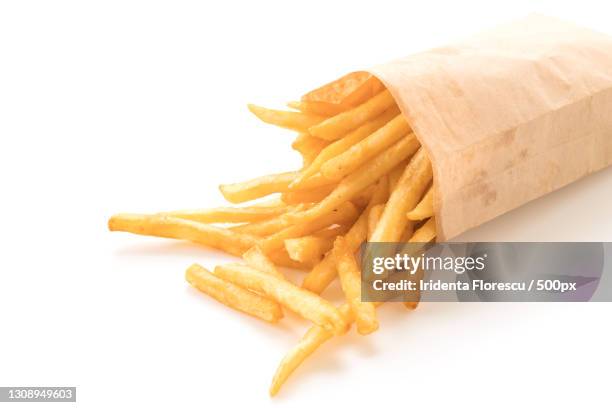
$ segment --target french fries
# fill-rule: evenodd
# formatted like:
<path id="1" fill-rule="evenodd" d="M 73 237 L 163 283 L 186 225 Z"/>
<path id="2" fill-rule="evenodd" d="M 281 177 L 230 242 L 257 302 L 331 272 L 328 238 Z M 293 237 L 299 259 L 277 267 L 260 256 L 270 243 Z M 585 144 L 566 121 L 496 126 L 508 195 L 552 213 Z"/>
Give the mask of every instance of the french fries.
<path id="1" fill-rule="evenodd" d="M 352 146 L 359 142 L 372 133 L 383 126 L 397 115 L 400 111 L 396 107 L 392 107 L 374 119 L 367 122 L 349 133 L 349 134 L 325 147 L 307 168 L 302 171 L 289 187 L 293 188 L 297 188 L 309 178 L 317 174 L 325 163 L 344 152 Z"/>
<path id="2" fill-rule="evenodd" d="M 288 239 L 310 234 L 317 231 L 334 224 L 340 224 L 350 222 L 358 217 L 358 212 L 356 208 L 352 203 L 347 201 L 331 211 L 318 218 L 307 223 L 294 224 L 270 236 L 263 241 L 261 246 L 264 253 L 268 253 L 273 250 L 283 246 L 283 242 Z"/>
<path id="3" fill-rule="evenodd" d="M 301 133 L 294 141 L 292 144 L 292 148 L 300 153 L 306 166 L 312 162 L 324 147 L 325 148 L 330 142 L 314 137 L 306 133 Z"/>
<path id="4" fill-rule="evenodd" d="M 284 192 L 289 191 L 289 186 L 299 173 L 297 172 L 286 172 L 288 173 L 275 174 L 264 176 L 241 183 L 228 184 L 220 185 L 219 188 L 225 199 L 230 202 L 235 204 L 253 200 L 259 198 L 275 193 Z"/>
<path id="5" fill-rule="evenodd" d="M 147 235 L 185 240 L 222 250 L 236 256 L 240 256 L 250 248 L 258 243 L 257 238 L 225 229 L 188 220 L 166 216 L 133 214 L 119 214 L 111 217 L 108 224 L 109 230 L 128 232 L 141 235 Z"/>
<path id="6" fill-rule="evenodd" d="M 330 104 L 326 104 L 318 102 L 298 101 L 292 101 L 287 103 L 287 107 L 309 114 L 316 115 L 320 116 L 329 117 L 333 116 L 347 109 L 341 106 L 335 106 Z"/>
<path id="7" fill-rule="evenodd" d="M 359 267 L 354 257 L 352 249 L 347 243 L 345 238 L 339 236 L 334 243 L 333 253 L 342 288 L 357 324 L 357 332 L 363 335 L 369 334 L 378 329 L 378 322 L 376 318 L 376 313 L 374 305 L 369 302 L 361 302 L 361 283 Z"/>
<path id="8" fill-rule="evenodd" d="M 330 114 L 335 115 L 351 107 L 358 106 L 372 97 L 384 89 L 383 84 L 375 77 L 369 73 L 365 72 L 355 72 L 346 75 L 335 81 L 329 83 L 306 94 L 301 99 L 302 102 L 306 102 L 330 109 Z"/>
<path id="9" fill-rule="evenodd" d="M 283 206 L 265 207 L 260 206 L 242 207 L 227 207 L 196 210 L 187 210 L 159 213 L 159 215 L 172 217 L 195 221 L 203 223 L 232 223 L 255 222 L 265 220 L 285 213 L 292 208 L 283 204 Z"/>
<path id="10" fill-rule="evenodd" d="M 259 318 L 271 323 L 275 323 L 284 316 L 281 308 L 278 303 L 242 288 L 218 277 L 213 274 L 199 265 L 194 264 L 187 269 L 185 276 L 186 280 L 194 287 L 200 291 L 207 294 L 216 300 L 234 309 Z"/>
<path id="11" fill-rule="evenodd" d="M 323 343 L 346 332 L 354 322 L 358 334 L 367 335 L 379 329 L 375 308 L 381 303 L 362 301 L 362 284 L 368 277 L 361 274 L 357 260 L 371 255 L 361 252 L 363 242 L 401 242 L 426 244 L 437 237 L 433 201 L 433 174 L 428 157 L 390 93 L 377 78 L 366 72 L 355 72 L 306 94 L 297 102 L 290 102 L 287 106 L 298 111 L 282 111 L 249 105 L 249 110 L 264 122 L 299 132 L 290 146 L 303 157 L 299 170 L 259 177 L 244 182 L 220 185 L 219 189 L 226 200 L 234 204 L 247 202 L 269 196 L 266 201 L 234 207 L 174 211 L 151 214 L 117 214 L 109 219 L 109 230 L 185 240 L 221 250 L 241 258 L 243 262 L 217 265 L 212 273 L 195 263 L 186 270 L 186 280 L 195 288 L 229 307 L 274 324 L 283 317 L 283 308 L 314 324 L 296 346 L 283 358 L 272 380 L 270 395 L 275 395 L 298 366 Z M 339 309 L 320 295 L 338 277 L 346 301 Z M 286 278 L 280 266 L 307 271 L 299 287 Z M 409 309 L 414 309 L 420 300 L 419 296 L 401 299 Z M 396 273 L 388 279 L 399 279 Z M 423 278 L 420 270 L 415 278 Z"/>
<path id="12" fill-rule="evenodd" d="M 387 200 L 388 194 L 388 182 L 384 176 L 378 183 L 369 204 L 344 237 L 353 252 L 366 240 L 368 227 L 368 215 L 371 208 Z M 325 288 L 332 282 L 336 275 L 336 269 L 334 260 L 332 254 L 328 253 L 321 262 L 314 266 L 314 268 L 307 274 L 302 283 L 302 287 L 316 293 L 322 293 Z"/>
<path id="13" fill-rule="evenodd" d="M 400 114 L 382 127 L 344 152 L 330 160 L 321 166 L 321 172 L 323 176 L 330 180 L 339 180 L 353 172 L 367 161 L 398 141 L 401 137 L 406 137 L 410 131 L 410 127 L 402 115 Z M 408 137 L 414 137 L 413 135 Z"/>
<path id="14" fill-rule="evenodd" d="M 384 209 L 384 204 L 377 204 L 370 209 L 368 216 L 368 231 L 367 240 L 370 241 L 373 234 L 379 222 L 381 216 Z"/>
<path id="15" fill-rule="evenodd" d="M 431 182 L 432 176 L 432 169 L 428 158 L 424 149 L 420 148 L 418 152 L 415 154 L 406 168 L 395 189 L 391 194 L 376 229 L 372 235 L 372 242 L 395 242 L 399 241 L 408 223 L 408 221 L 405 215 L 408 210 L 415 207 L 427 186 Z"/>
<path id="16" fill-rule="evenodd" d="M 287 353 L 279 365 L 272 381 L 269 391 L 271 396 L 276 395 L 282 386 L 299 365 L 321 345 L 333 337 L 333 333 L 315 324 L 313 327 L 309 329 L 297 345 Z M 350 319 L 350 307 L 346 304 L 339 308 L 339 312 L 344 316 L 348 322 Z"/>
<path id="17" fill-rule="evenodd" d="M 284 245 L 291 259 L 301 262 L 306 262 L 314 260 L 320 261 L 323 256 L 333 245 L 333 237 L 305 236 L 304 237 L 292 238 L 284 240 Z"/>
<path id="18" fill-rule="evenodd" d="M 407 219 L 414 221 L 419 221 L 428 218 L 432 217 L 434 215 L 433 202 L 433 189 L 431 186 L 428 191 L 414 209 L 413 209 L 407 213 Z"/>
<path id="19" fill-rule="evenodd" d="M 385 151 L 381 153 L 354 173 L 344 178 L 332 192 L 315 206 L 310 209 L 300 213 L 290 214 L 286 214 L 285 217 L 295 223 L 305 223 L 322 216 L 330 212 L 339 205 L 344 202 L 350 200 L 363 190 L 390 171 L 396 165 L 410 155 L 419 148 L 418 142 L 412 138 L 404 138 Z"/>
<path id="20" fill-rule="evenodd" d="M 248 109 L 263 122 L 285 128 L 301 132 L 305 132 L 311 127 L 325 120 L 325 116 L 321 116 L 297 112 L 274 110 L 261 107 L 253 104 L 249 104 Z"/>
<path id="21" fill-rule="evenodd" d="M 336 334 L 341 334 L 345 332 L 347 323 L 335 307 L 330 303 L 319 296 L 298 287 L 278 277 L 257 270 L 245 265 L 233 264 L 220 265 L 215 268 L 215 275 L 243 287 L 265 295 L 308 320 Z"/>
<path id="22" fill-rule="evenodd" d="M 260 271 L 264 272 L 282 279 L 284 279 L 284 275 L 276 268 L 274 264 L 261 250 L 259 246 L 254 246 L 245 252 L 242 256 L 248 265 Z"/>
<path id="23" fill-rule="evenodd" d="M 286 192 L 281 195 L 281 199 L 287 204 L 315 203 L 320 201 L 327 196 L 333 191 L 336 186 L 335 184 L 328 184 L 320 186 L 309 189 L 293 191 Z"/>
<path id="24" fill-rule="evenodd" d="M 395 102 L 389 91 L 385 90 L 358 106 L 348 111 L 339 114 L 310 127 L 308 131 L 311 135 L 326 140 L 336 140 L 342 137 L 347 133 L 379 115 L 389 108 L 393 106 Z"/>
<path id="25" fill-rule="evenodd" d="M 417 229 L 412 237 L 408 242 L 414 243 L 419 242 L 424 243 L 432 241 L 436 236 L 436 230 L 435 217 L 430 217 L 426 223 L 422 225 L 419 229 Z"/>

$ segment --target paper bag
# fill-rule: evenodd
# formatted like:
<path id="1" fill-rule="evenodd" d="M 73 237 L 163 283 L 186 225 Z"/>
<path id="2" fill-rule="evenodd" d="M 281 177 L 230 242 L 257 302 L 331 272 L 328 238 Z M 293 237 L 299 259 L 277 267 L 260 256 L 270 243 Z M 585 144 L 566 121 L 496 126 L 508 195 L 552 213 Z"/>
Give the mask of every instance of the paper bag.
<path id="1" fill-rule="evenodd" d="M 494 29 L 455 45 L 431 50 L 378 66 L 369 70 L 387 86 L 430 157 L 433 166 L 435 187 L 435 209 L 439 240 L 448 240 L 467 230 L 605 167 L 612 163 L 612 38 L 553 19 L 540 16 L 530 16 L 524 20 Z"/>

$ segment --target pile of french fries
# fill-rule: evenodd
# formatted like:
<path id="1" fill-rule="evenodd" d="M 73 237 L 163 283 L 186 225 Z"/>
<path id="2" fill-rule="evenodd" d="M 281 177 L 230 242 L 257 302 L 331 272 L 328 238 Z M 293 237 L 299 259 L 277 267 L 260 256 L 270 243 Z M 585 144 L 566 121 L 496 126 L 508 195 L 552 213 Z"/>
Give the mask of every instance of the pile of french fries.
<path id="1" fill-rule="evenodd" d="M 232 308 L 271 323 L 283 318 L 283 309 L 291 310 L 314 325 L 282 360 L 272 380 L 270 394 L 274 396 L 294 370 L 322 344 L 333 337 L 343 335 L 354 322 L 357 332 L 365 336 L 379 329 L 375 309 L 381 303 L 361 302 L 360 246 L 365 242 L 428 242 L 435 239 L 436 231 L 434 218 L 431 164 L 390 93 L 379 80 L 370 74 L 361 72 L 350 74 L 303 96 L 300 101 L 287 104 L 294 111 L 280 111 L 249 105 L 249 110 L 264 122 L 299 132 L 291 146 L 303 157 L 303 167 L 297 171 L 265 176 L 241 183 L 221 185 L 220 191 L 228 202 L 235 204 L 258 200 L 249 206 L 143 214 L 117 214 L 109 220 L 109 230 L 185 240 L 221 250 L 241 258 L 241 262 L 219 265 L 212 272 L 195 263 L 186 270 L 186 279 L 193 287 Z M 338 277 L 346 299 L 345 304 L 337 307 L 320 295 Z M 307 271 L 300 287 L 287 280 L 278 267 L 288 267 Z M 415 309 L 417 301 L 404 302 L 408 308 Z"/>

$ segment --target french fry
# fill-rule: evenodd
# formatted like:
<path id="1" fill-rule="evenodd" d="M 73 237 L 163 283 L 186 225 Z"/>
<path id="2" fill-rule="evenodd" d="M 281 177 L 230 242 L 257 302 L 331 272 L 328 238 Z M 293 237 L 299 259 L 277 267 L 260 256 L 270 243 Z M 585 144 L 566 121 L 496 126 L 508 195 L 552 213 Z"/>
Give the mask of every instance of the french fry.
<path id="1" fill-rule="evenodd" d="M 231 231 L 258 236 L 265 236 L 270 235 L 283 229 L 290 225 L 288 221 L 285 218 L 278 216 L 266 220 L 247 223 L 230 227 Z M 309 208 L 310 204 L 301 204 L 293 206 L 289 206 L 281 201 L 283 206 L 287 208 L 286 212 L 299 211 Z"/>
<path id="2" fill-rule="evenodd" d="M 311 235 L 297 238 L 293 238 L 284 240 L 284 245 L 291 259 L 301 262 L 306 262 L 314 260 L 320 261 L 325 253 L 331 249 L 334 239 L 333 237 L 319 237 Z"/>
<path id="3" fill-rule="evenodd" d="M 337 185 L 337 182 L 333 180 L 329 180 L 320 173 L 317 173 L 297 184 L 294 183 L 290 184 L 289 189 L 292 191 L 300 191 L 313 189 L 325 186 L 333 185 Z"/>
<path id="4" fill-rule="evenodd" d="M 415 138 L 414 134 L 410 133 L 410 127 L 402 115 L 400 114 L 389 122 L 371 134 L 342 153 L 323 164 L 321 168 L 321 172 L 326 179 L 333 180 L 339 180 L 353 172 L 373 157 L 380 153 L 403 137 L 410 137 Z"/>
<path id="5" fill-rule="evenodd" d="M 385 202 L 388 196 L 388 182 L 384 176 L 378 182 L 374 193 L 368 205 L 344 237 L 353 251 L 356 251 L 366 238 L 368 225 L 367 225 L 369 209 L 378 204 Z M 307 274 L 302 283 L 302 287 L 315 293 L 320 294 L 332 282 L 336 275 L 336 269 L 333 257 L 329 252 L 321 262 L 314 266 L 314 268 Z"/>
<path id="6" fill-rule="evenodd" d="M 353 224 L 347 223 L 343 223 L 341 224 L 337 224 L 320 230 L 313 234 L 313 236 L 323 238 L 334 238 L 347 232 Z"/>
<path id="7" fill-rule="evenodd" d="M 360 209 L 365 209 L 369 204 L 374 193 L 376 189 L 376 184 L 372 184 L 349 200 Z"/>
<path id="8" fill-rule="evenodd" d="M 405 169 L 409 161 L 410 160 L 404 160 L 393 169 L 390 171 L 389 176 L 389 187 L 391 193 L 395 188 Z"/>
<path id="9" fill-rule="evenodd" d="M 245 252 L 242 257 L 248 265 L 258 270 L 269 274 L 277 277 L 283 279 L 285 278 L 283 274 L 276 268 L 274 264 L 261 250 L 258 246 L 254 246 Z"/>
<path id="10" fill-rule="evenodd" d="M 333 108 L 350 107 L 357 106 L 366 101 L 384 89 L 384 85 L 375 77 L 369 73 L 361 71 L 348 74 L 334 81 L 320 87 L 304 95 L 301 100 L 305 102 L 311 102 L 319 104 L 321 106 L 330 106 Z"/>
<path id="11" fill-rule="evenodd" d="M 269 198 L 251 204 L 252 207 L 262 207 L 266 208 L 273 207 L 277 207 L 279 206 L 284 207 L 285 203 L 280 200 L 280 197 L 271 197 L 273 198 Z"/>
<path id="12" fill-rule="evenodd" d="M 406 224 L 406 226 L 402 234 L 400 240 L 400 242 L 407 242 L 410 240 L 414 233 L 414 222 L 410 221 Z"/>
<path id="13" fill-rule="evenodd" d="M 407 213 L 407 217 L 409 220 L 418 221 L 428 218 L 432 217 L 434 215 L 433 202 L 433 187 L 430 187 L 427 192 L 415 208 Z"/>
<path id="14" fill-rule="evenodd" d="M 270 219 L 262 221 L 239 225 L 230 227 L 229 230 L 239 233 L 248 234 L 256 236 L 264 237 L 272 234 L 286 228 L 289 224 L 286 220 L 281 217 L 275 217 Z"/>
<path id="15" fill-rule="evenodd" d="M 379 204 L 372 207 L 369 212 L 368 217 L 368 233 L 367 240 L 370 241 L 373 233 L 379 221 L 381 216 L 384 209 L 384 204 Z"/>
<path id="16" fill-rule="evenodd" d="M 306 333 L 294 348 L 293 348 L 284 356 L 275 373 L 269 391 L 270 395 L 273 396 L 277 394 L 282 386 L 290 376 L 303 362 L 310 355 L 324 343 L 334 337 L 332 333 L 317 325 L 313 325 Z M 348 304 L 344 304 L 337 309 L 344 316 L 349 326 L 354 320 Z M 377 307 L 381 305 L 381 302 L 373 302 L 373 306 Z"/>
<path id="17" fill-rule="evenodd" d="M 286 213 L 291 207 L 284 205 L 283 206 L 267 207 L 258 206 L 244 207 L 223 207 L 207 209 L 186 210 L 158 213 L 161 215 L 190 220 L 205 223 L 232 223 L 255 222 L 265 220 Z"/>
<path id="18" fill-rule="evenodd" d="M 257 238 L 249 235 L 237 233 L 233 231 L 189 220 L 166 216 L 133 214 L 116 214 L 109 221 L 108 226 L 111 231 L 122 231 L 137 234 L 185 240 L 222 250 L 233 255 L 240 256 L 247 250 L 258 243 Z"/>
<path id="19" fill-rule="evenodd" d="M 291 108 L 302 112 L 308 114 L 323 116 L 327 118 L 338 114 L 350 108 L 351 107 L 336 106 L 329 104 L 324 104 L 316 102 L 300 101 L 292 101 L 287 103 L 287 106 Z"/>
<path id="20" fill-rule="evenodd" d="M 285 280 L 255 269 L 245 265 L 233 264 L 228 264 L 215 267 L 215 275 L 243 287 L 265 295 L 308 320 L 336 334 L 343 334 L 347 328 L 346 321 L 333 305 L 319 296 L 300 288 Z"/>
<path id="21" fill-rule="evenodd" d="M 234 309 L 269 322 L 274 323 L 283 317 L 282 309 L 278 303 L 243 288 L 216 276 L 198 264 L 194 264 L 187 269 L 185 276 L 190 285 L 220 302 Z"/>
<path id="22" fill-rule="evenodd" d="M 369 334 L 377 330 L 379 326 L 374 305 L 369 302 L 361 302 L 361 281 L 359 267 L 354 257 L 352 249 L 343 237 L 338 237 L 334 243 L 333 251 L 333 255 L 343 291 L 353 313 L 356 323 L 358 333 L 364 335 Z"/>
<path id="23" fill-rule="evenodd" d="M 262 107 L 253 104 L 249 104 L 248 109 L 263 122 L 299 132 L 306 132 L 311 127 L 321 122 L 326 119 L 324 116 L 312 115 L 298 112 L 275 110 Z"/>
<path id="24" fill-rule="evenodd" d="M 323 164 L 344 152 L 352 146 L 357 143 L 383 126 L 400 113 L 397 106 L 393 106 L 374 119 L 367 122 L 351 132 L 344 137 L 332 143 L 323 149 L 310 165 L 306 169 L 302 170 L 296 179 L 290 186 L 292 189 L 299 188 L 301 184 L 319 172 Z"/>
<path id="25" fill-rule="evenodd" d="M 257 236 L 261 237 L 271 235 L 289 226 L 290 224 L 286 219 L 280 216 L 277 216 L 266 220 L 242 224 L 230 227 L 229 229 L 235 232 Z M 286 206 L 289 210 L 285 212 L 301 211 L 310 207 L 310 204 L 301 204 L 293 206 L 287 206 L 283 201 L 283 206 Z"/>
<path id="26" fill-rule="evenodd" d="M 300 133 L 297 137 L 292 144 L 292 148 L 300 153 L 306 166 L 310 164 L 316 157 L 321 151 L 321 150 L 331 143 L 329 142 L 312 136 L 307 133 Z"/>
<path id="27" fill-rule="evenodd" d="M 336 140 L 344 136 L 350 131 L 358 127 L 379 115 L 389 108 L 395 105 L 395 101 L 388 90 L 385 90 L 358 106 L 348 111 L 339 114 L 310 127 L 308 131 L 311 135 L 327 140 Z"/>
<path id="28" fill-rule="evenodd" d="M 424 149 L 420 148 L 412 158 L 399 181 L 395 189 L 391 194 L 376 229 L 373 234 L 371 240 L 374 242 L 397 242 L 401 237 L 408 223 L 408 221 L 405 215 L 408 210 L 414 208 L 430 182 L 432 178 L 432 171 L 430 162 Z"/>
<path id="29" fill-rule="evenodd" d="M 311 189 L 303 190 L 291 191 L 282 193 L 281 198 L 286 204 L 291 204 L 310 203 L 319 202 L 330 194 L 335 188 L 337 184 L 328 184 L 317 187 Z"/>
<path id="30" fill-rule="evenodd" d="M 307 271 L 311 270 L 314 266 L 314 262 L 301 262 L 295 261 L 289 258 L 289 256 L 284 248 L 280 248 L 267 254 L 268 258 L 277 266 L 300 270 Z"/>
<path id="31" fill-rule="evenodd" d="M 432 241 L 436 236 L 436 230 L 435 217 L 432 217 L 427 220 L 427 222 L 417 229 L 412 237 L 408 242 L 415 243 L 419 242 L 424 243 Z"/>
<path id="32" fill-rule="evenodd" d="M 349 202 L 344 202 L 335 209 L 328 213 L 308 223 L 301 223 L 296 225 L 292 225 L 272 235 L 264 240 L 261 245 L 265 254 L 283 246 L 284 240 L 307 235 L 315 232 L 334 224 L 341 224 L 350 222 L 358 217 L 358 212 L 355 206 Z"/>
<path id="33" fill-rule="evenodd" d="M 353 198 L 361 191 L 375 182 L 392 169 L 399 163 L 418 149 L 419 145 L 415 138 L 403 138 L 394 145 L 371 160 L 356 172 L 344 178 L 332 192 L 320 202 L 313 207 L 305 211 L 291 214 L 286 214 L 282 216 L 296 223 L 305 223 L 322 216 L 330 212 L 339 205 Z M 405 212 L 402 217 L 405 219 Z"/>
<path id="34" fill-rule="evenodd" d="M 273 378 L 269 392 L 271 396 L 276 395 L 282 386 L 299 365 L 320 346 L 334 336 L 332 332 L 314 324 L 306 333 L 296 346 L 291 349 L 283 358 L 277 369 Z M 349 305 L 344 303 L 338 310 L 344 316 L 347 321 L 352 320 Z"/>
<path id="35" fill-rule="evenodd" d="M 225 199 L 232 203 L 240 203 L 252 200 L 275 193 L 280 193 L 289 191 L 289 184 L 296 178 L 299 173 L 295 172 L 287 172 L 285 173 L 275 174 L 263 176 L 245 182 L 220 185 L 219 188 Z"/>

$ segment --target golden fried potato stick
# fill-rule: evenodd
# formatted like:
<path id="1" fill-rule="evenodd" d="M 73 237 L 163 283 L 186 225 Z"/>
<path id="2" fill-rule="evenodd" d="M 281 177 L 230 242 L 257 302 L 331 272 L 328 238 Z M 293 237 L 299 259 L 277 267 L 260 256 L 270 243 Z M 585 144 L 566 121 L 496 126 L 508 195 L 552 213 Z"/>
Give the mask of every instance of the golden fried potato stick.
<path id="1" fill-rule="evenodd" d="M 281 198 L 286 204 L 293 204 L 312 203 L 320 201 L 326 197 L 336 188 L 337 184 L 333 183 L 324 185 L 310 189 L 302 190 L 291 191 L 282 193 Z"/>
<path id="2" fill-rule="evenodd" d="M 273 378 L 269 392 L 271 396 L 276 395 L 282 386 L 298 366 L 322 344 L 333 337 L 335 335 L 331 332 L 317 325 L 315 325 L 306 332 L 306 333 L 296 346 L 289 351 L 284 357 L 278 367 Z M 337 309 L 349 323 L 352 319 L 349 304 L 344 304 Z"/>
<path id="3" fill-rule="evenodd" d="M 370 241 L 372 235 L 379 221 L 381 216 L 384 209 L 385 204 L 379 204 L 372 207 L 369 212 L 368 217 L 368 231 L 367 240 Z"/>
<path id="4" fill-rule="evenodd" d="M 265 236 L 270 235 L 283 229 L 290 225 L 288 221 L 280 216 L 276 216 L 266 220 L 247 223 L 230 227 L 231 231 L 247 234 L 258 236 Z M 312 204 L 301 204 L 293 206 L 288 206 L 282 201 L 282 206 L 288 209 L 286 212 L 299 211 L 309 208 Z"/>
<path id="5" fill-rule="evenodd" d="M 350 201 L 360 209 L 365 209 L 369 204 L 374 193 L 376 189 L 376 184 L 372 184 L 363 190 L 351 199 Z"/>
<path id="6" fill-rule="evenodd" d="M 356 219 L 359 215 L 357 208 L 350 202 L 344 202 L 330 212 L 307 223 L 294 224 L 274 234 L 263 240 L 261 246 L 264 253 L 269 253 L 274 250 L 283 246 L 284 240 L 308 235 L 334 224 L 343 224 L 351 222 Z"/>
<path id="7" fill-rule="evenodd" d="M 403 137 L 410 137 L 415 138 L 414 134 L 410 133 L 410 127 L 402 115 L 400 114 L 385 125 L 374 132 L 342 153 L 323 164 L 321 168 L 321 172 L 326 179 L 333 180 L 340 180 L 347 175 L 353 172 L 373 157 L 380 153 Z"/>
<path id="8" fill-rule="evenodd" d="M 302 156 L 305 166 L 308 166 L 326 146 L 330 144 L 330 142 L 312 136 L 306 133 L 300 133 L 291 145 L 293 149 L 299 152 Z"/>
<path id="9" fill-rule="evenodd" d="M 427 187 L 431 181 L 432 177 L 432 170 L 430 162 L 424 149 L 420 148 L 410 161 L 398 183 L 395 189 L 391 194 L 376 229 L 371 238 L 372 242 L 396 242 L 400 240 L 405 229 L 409 221 L 407 219 L 405 215 L 407 211 L 415 207 Z"/>
<path id="10" fill-rule="evenodd" d="M 424 278 L 424 273 L 422 268 L 418 268 L 413 278 L 416 283 L 416 286 L 414 291 L 414 295 L 412 297 L 413 300 L 403 302 L 404 306 L 410 310 L 413 310 L 417 308 L 421 298 L 420 282 Z"/>
<path id="11" fill-rule="evenodd" d="M 225 199 L 232 203 L 240 203 L 252 200 L 275 193 L 284 192 L 289 191 L 288 185 L 298 176 L 299 172 L 288 172 L 276 174 L 268 175 L 239 183 L 219 185 L 219 188 Z"/>
<path id="12" fill-rule="evenodd" d="M 278 303 L 243 288 L 216 276 L 204 268 L 197 264 L 193 264 L 186 271 L 185 277 L 189 284 L 200 291 L 210 296 L 216 300 L 234 309 L 269 322 L 274 323 L 283 317 L 282 309 Z"/>
<path id="13" fill-rule="evenodd" d="M 311 270 L 314 266 L 315 262 L 307 262 L 303 263 L 290 259 L 289 256 L 284 248 L 279 249 L 274 251 L 267 255 L 270 260 L 277 266 L 283 267 L 300 270 L 307 271 Z"/>
<path id="14" fill-rule="evenodd" d="M 293 238 L 284 240 L 284 246 L 291 259 L 301 262 L 305 262 L 314 261 L 319 262 L 327 251 L 328 251 L 333 247 L 334 237 L 319 237 L 314 235 L 304 236 L 305 237 Z"/>
<path id="15" fill-rule="evenodd" d="M 137 234 L 185 240 L 222 250 L 233 255 L 240 256 L 247 250 L 258 243 L 258 239 L 249 235 L 237 233 L 233 231 L 189 220 L 166 216 L 133 214 L 116 214 L 109 219 L 108 226 L 111 231 L 122 231 Z"/>
<path id="16" fill-rule="evenodd" d="M 289 189 L 292 191 L 299 191 L 306 190 L 332 185 L 337 185 L 336 181 L 328 179 L 320 173 L 317 173 L 297 184 L 294 183 L 290 184 Z"/>
<path id="17" fill-rule="evenodd" d="M 406 226 L 402 234 L 400 240 L 400 242 L 407 242 L 410 240 L 414 233 L 414 222 L 410 221 L 406 224 Z"/>
<path id="18" fill-rule="evenodd" d="M 303 101 L 292 101 L 287 103 L 287 106 L 291 108 L 302 112 L 308 114 L 322 116 L 328 118 L 336 115 L 346 110 L 350 109 L 350 106 L 343 107 L 345 106 L 327 104 L 323 104 L 315 102 Z"/>
<path id="19" fill-rule="evenodd" d="M 274 264 L 261 250 L 258 246 L 254 246 L 244 253 L 242 257 L 246 262 L 250 266 L 258 270 L 269 274 L 277 277 L 283 279 L 285 278 L 283 274 L 279 271 Z"/>
<path id="20" fill-rule="evenodd" d="M 314 115 L 297 112 L 275 110 L 262 107 L 253 104 L 249 104 L 248 109 L 263 122 L 299 132 L 306 132 L 311 127 L 327 119 L 323 116 Z"/>
<path id="21" fill-rule="evenodd" d="M 426 243 L 432 241 L 436 236 L 436 230 L 435 217 L 432 217 L 427 220 L 427 222 L 417 229 L 412 237 L 408 242 L 413 243 Z"/>
<path id="22" fill-rule="evenodd" d="M 435 239 L 436 231 L 435 218 L 431 216 L 428 221 L 415 231 L 412 237 L 406 242 L 413 243 L 427 243 Z M 415 293 L 416 300 L 404 302 L 404 304 L 407 308 L 412 310 L 417 308 L 420 298 L 420 292 L 418 284 Z M 424 274 L 422 268 L 419 268 L 416 273 L 415 277 L 416 283 L 423 279 Z"/>
<path id="23" fill-rule="evenodd" d="M 353 198 L 360 192 L 375 182 L 387 173 L 403 160 L 414 153 L 419 147 L 419 143 L 413 138 L 403 138 L 391 147 L 371 160 L 357 171 L 343 179 L 333 191 L 324 199 L 313 207 L 305 211 L 291 214 L 286 214 L 283 216 L 295 223 L 306 223 L 327 214 L 339 205 Z M 405 219 L 405 212 L 402 217 Z"/>
<path id="24" fill-rule="evenodd" d="M 295 370 L 309 356 L 321 345 L 333 337 L 333 333 L 326 330 L 319 326 L 313 325 L 306 333 L 296 346 L 285 355 L 278 367 L 273 378 L 269 392 L 271 396 L 276 395 L 282 386 Z M 338 309 L 350 325 L 354 320 L 348 304 L 344 304 Z M 374 306 L 377 307 L 381 305 L 381 302 L 373 302 Z"/>
<path id="25" fill-rule="evenodd" d="M 407 213 L 407 217 L 409 220 L 418 221 L 428 218 L 432 217 L 434 215 L 433 202 L 433 187 L 430 187 L 427 192 L 415 208 Z"/>
<path id="26" fill-rule="evenodd" d="M 158 215 L 162 215 L 184 219 L 205 223 L 232 223 L 255 222 L 269 219 L 287 212 L 292 208 L 286 205 L 281 206 L 267 207 L 258 206 L 242 207 L 223 207 L 207 209 L 184 210 L 159 213 Z"/>
<path id="27" fill-rule="evenodd" d="M 369 334 L 377 330 L 379 326 L 374 305 L 370 302 L 361 302 L 361 280 L 359 267 L 353 253 L 353 249 L 346 241 L 344 237 L 339 237 L 335 240 L 332 252 L 343 291 L 349 304 L 355 319 L 358 333 L 364 335 Z"/>
<path id="28" fill-rule="evenodd" d="M 350 131 L 358 127 L 379 115 L 389 108 L 395 105 L 395 101 L 388 90 L 385 90 L 358 106 L 348 111 L 339 114 L 310 127 L 308 131 L 311 135 L 327 140 L 336 140 L 344 136 Z"/>
<path id="29" fill-rule="evenodd" d="M 390 171 L 389 176 L 389 187 L 391 193 L 395 188 L 405 169 L 409 161 L 410 160 L 404 160 L 393 169 Z"/>
<path id="30" fill-rule="evenodd" d="M 228 264 L 215 267 L 215 275 L 250 290 L 261 293 L 272 299 L 306 319 L 336 334 L 343 334 L 347 328 L 347 323 L 337 309 L 330 303 L 319 296 L 300 288 L 285 280 L 257 270 L 246 265 L 234 264 Z"/>
<path id="31" fill-rule="evenodd" d="M 315 159 L 306 169 L 302 170 L 296 179 L 290 184 L 290 189 L 301 188 L 301 184 L 305 183 L 308 179 L 319 172 L 323 164 L 344 152 L 352 146 L 371 134 L 383 126 L 400 113 L 397 106 L 393 106 L 374 119 L 367 122 L 351 132 L 344 137 L 332 143 L 323 149 Z"/>
<path id="32" fill-rule="evenodd" d="M 263 237 L 274 233 L 286 228 L 289 224 L 286 220 L 281 217 L 275 217 L 270 219 L 262 221 L 244 224 L 239 225 L 230 227 L 229 229 L 235 232 L 240 233 Z"/>
<path id="33" fill-rule="evenodd" d="M 388 188 L 388 182 L 386 177 L 382 177 L 378 182 L 374 193 L 368 205 L 344 237 L 354 253 L 366 239 L 368 226 L 367 224 L 369 211 L 374 206 L 386 201 L 389 193 Z M 302 287 L 315 293 L 320 294 L 332 282 L 336 275 L 336 269 L 333 257 L 329 252 L 321 262 L 314 266 L 314 268 L 307 274 L 302 283 Z"/>
<path id="34" fill-rule="evenodd" d="M 359 105 L 372 97 L 384 89 L 382 82 L 368 72 L 361 71 L 350 73 L 336 80 L 326 84 L 302 96 L 301 101 L 315 103 L 321 106 L 329 106 L 333 108 L 353 107 Z"/>

